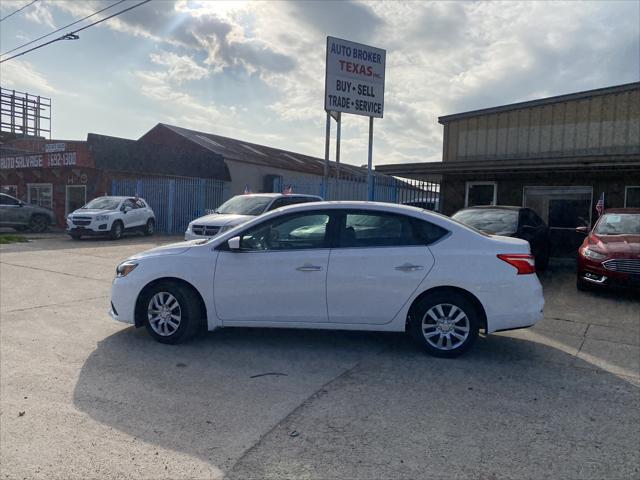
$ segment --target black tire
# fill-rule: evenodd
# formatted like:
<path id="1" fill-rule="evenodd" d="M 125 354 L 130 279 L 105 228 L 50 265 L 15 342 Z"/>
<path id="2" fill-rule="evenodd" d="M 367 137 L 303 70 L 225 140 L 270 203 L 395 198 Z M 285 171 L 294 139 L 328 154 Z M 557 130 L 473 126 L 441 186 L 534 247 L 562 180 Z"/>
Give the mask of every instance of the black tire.
<path id="1" fill-rule="evenodd" d="M 143 231 L 144 235 L 147 236 L 152 236 L 155 231 L 155 220 L 151 218 L 149 219 L 148 219 Z"/>
<path id="2" fill-rule="evenodd" d="M 68 235 L 70 235 L 71 239 L 76 241 L 81 239 L 81 235 L 76 233 L 72 233 Z"/>
<path id="3" fill-rule="evenodd" d="M 29 224 L 29 229 L 34 233 L 42 233 L 47 231 L 49 224 L 49 220 L 47 216 L 39 214 L 34 214 L 31 218 Z"/>
<path id="4" fill-rule="evenodd" d="M 464 295 L 455 291 L 439 291 L 422 298 L 412 306 L 409 314 L 410 318 L 408 330 L 414 341 L 423 348 L 431 355 L 438 357 L 449 358 L 457 357 L 469 349 L 476 340 L 480 326 L 480 314 L 474 304 Z M 436 322 L 429 312 L 434 314 L 442 319 L 442 323 Z M 461 312 L 465 317 L 460 317 Z M 443 315 L 438 314 L 441 310 Z M 438 347 L 439 343 L 443 347 Z"/>
<path id="5" fill-rule="evenodd" d="M 124 231 L 124 227 L 123 223 L 119 220 L 116 220 L 112 225 L 111 229 L 110 234 L 111 239 L 116 240 L 120 239 L 122 236 Z"/>
<path id="6" fill-rule="evenodd" d="M 167 281 L 163 281 L 144 291 L 139 300 L 138 314 L 144 318 L 140 318 L 150 335 L 158 342 L 168 344 L 175 344 L 183 342 L 192 337 L 200 328 L 203 324 L 200 299 L 194 291 L 178 283 Z M 177 328 L 169 325 L 167 321 L 176 322 L 173 318 L 164 322 L 164 328 L 162 324 L 163 320 L 154 321 L 151 312 L 154 306 L 151 302 L 156 298 L 163 298 L 169 300 L 166 295 L 172 296 L 178 304 L 177 309 L 172 309 L 170 314 L 179 313 L 180 317 Z M 170 307 L 173 303 L 168 302 Z"/>

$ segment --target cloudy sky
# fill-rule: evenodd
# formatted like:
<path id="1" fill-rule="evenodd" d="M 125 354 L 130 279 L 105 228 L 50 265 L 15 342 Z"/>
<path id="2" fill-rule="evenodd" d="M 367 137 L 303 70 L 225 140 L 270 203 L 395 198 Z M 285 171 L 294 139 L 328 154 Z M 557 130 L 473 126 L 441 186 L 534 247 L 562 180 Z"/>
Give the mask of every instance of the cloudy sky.
<path id="1" fill-rule="evenodd" d="M 51 97 L 53 102 L 53 137 L 63 139 L 83 139 L 91 132 L 136 139 L 159 121 L 322 157 L 324 150 L 324 67 L 326 36 L 331 35 L 387 49 L 385 117 L 375 122 L 374 164 L 441 160 L 442 126 L 437 123 L 437 116 L 640 80 L 640 4 L 637 0 L 592 2 L 383 2 L 316 2 L 156 0 L 80 33 L 80 40 L 58 42 L 0 65 L 1 86 Z M 40 0 L 0 24 L 0 52 L 5 52 L 117 1 Z M 358 165 L 366 163 L 368 119 L 351 115 L 343 117 L 342 161 Z M 31 0 L 1 0 L 0 16 L 5 16 Z M 116 11 L 139 2 L 126 0 L 101 15 Z"/>

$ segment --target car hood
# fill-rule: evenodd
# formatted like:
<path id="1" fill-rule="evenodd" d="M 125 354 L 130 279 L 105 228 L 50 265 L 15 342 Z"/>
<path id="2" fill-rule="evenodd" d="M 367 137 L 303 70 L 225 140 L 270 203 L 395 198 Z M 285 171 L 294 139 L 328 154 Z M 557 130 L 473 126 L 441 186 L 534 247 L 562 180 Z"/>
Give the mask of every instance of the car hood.
<path id="1" fill-rule="evenodd" d="M 589 239 L 589 244 L 594 246 L 608 254 L 612 254 L 640 256 L 640 235 L 592 235 Z"/>
<path id="2" fill-rule="evenodd" d="M 194 240 L 174 243 L 161 246 L 136 254 L 129 259 L 133 260 L 137 260 L 151 257 L 171 255 L 179 255 L 185 253 L 193 247 L 207 242 L 207 239 L 197 239 L 199 240 Z"/>
<path id="3" fill-rule="evenodd" d="M 249 215 L 227 214 L 211 214 L 209 215 L 203 216 L 196 219 L 191 222 L 192 224 L 213 226 L 217 226 L 238 225 L 246 222 L 256 217 Z"/>
<path id="4" fill-rule="evenodd" d="M 92 209 L 91 209 L 79 209 L 72 212 L 72 215 L 91 215 L 104 214 L 111 213 L 117 211 L 117 210 Z"/>

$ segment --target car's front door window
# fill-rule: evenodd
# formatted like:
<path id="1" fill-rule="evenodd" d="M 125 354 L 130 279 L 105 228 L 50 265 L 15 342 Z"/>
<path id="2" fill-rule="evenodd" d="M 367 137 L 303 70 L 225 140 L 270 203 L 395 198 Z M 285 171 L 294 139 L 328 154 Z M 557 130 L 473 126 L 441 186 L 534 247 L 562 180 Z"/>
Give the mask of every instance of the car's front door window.
<path id="1" fill-rule="evenodd" d="M 329 215 L 325 213 L 315 213 L 310 213 L 291 215 L 280 217 L 257 226 L 244 233 L 241 237 L 240 246 L 242 250 L 254 251 L 273 250 L 292 250 L 322 248 L 327 247 L 327 226 L 329 222 Z"/>

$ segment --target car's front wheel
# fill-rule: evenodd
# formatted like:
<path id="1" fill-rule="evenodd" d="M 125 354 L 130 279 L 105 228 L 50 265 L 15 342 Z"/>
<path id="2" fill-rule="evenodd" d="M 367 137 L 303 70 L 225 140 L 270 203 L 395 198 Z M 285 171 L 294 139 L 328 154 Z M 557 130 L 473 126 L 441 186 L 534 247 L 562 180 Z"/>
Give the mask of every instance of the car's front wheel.
<path id="1" fill-rule="evenodd" d="M 155 230 L 155 221 L 151 218 L 149 219 L 148 219 L 144 228 L 143 232 L 145 236 L 152 236 Z"/>
<path id="2" fill-rule="evenodd" d="M 114 240 L 120 239 L 122 237 L 124 228 L 122 222 L 118 220 L 113 223 L 113 224 L 111 228 L 110 235 L 110 237 Z"/>
<path id="3" fill-rule="evenodd" d="M 418 301 L 411 309 L 410 316 L 409 331 L 414 340 L 430 354 L 438 357 L 453 358 L 467 351 L 477 338 L 480 324 L 480 316 L 475 305 L 463 295 L 454 291 L 442 291 L 427 296 Z"/>
<path id="4" fill-rule="evenodd" d="M 29 223 L 29 227 L 32 232 L 37 233 L 41 233 L 45 232 L 48 228 L 49 223 L 48 218 L 44 215 L 35 214 L 31 218 Z"/>
<path id="5" fill-rule="evenodd" d="M 144 292 L 141 301 L 141 312 L 144 316 L 144 323 L 147 330 L 154 339 L 162 343 L 175 344 L 186 340 L 197 331 L 201 322 L 201 311 L 199 297 L 190 289 L 174 282 L 161 282 Z"/>

